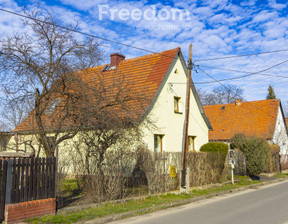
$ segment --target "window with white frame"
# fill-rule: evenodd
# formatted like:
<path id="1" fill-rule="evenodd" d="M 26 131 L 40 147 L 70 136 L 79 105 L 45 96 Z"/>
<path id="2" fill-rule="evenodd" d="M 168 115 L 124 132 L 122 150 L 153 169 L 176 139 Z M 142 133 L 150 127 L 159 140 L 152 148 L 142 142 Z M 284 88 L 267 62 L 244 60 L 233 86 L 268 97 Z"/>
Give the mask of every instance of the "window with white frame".
<path id="1" fill-rule="evenodd" d="M 181 101 L 181 97 L 174 96 L 174 112 L 177 113 L 182 113 Z"/>
<path id="2" fill-rule="evenodd" d="M 188 136 L 188 151 L 196 151 L 195 146 L 195 140 L 196 136 Z"/>
<path id="3" fill-rule="evenodd" d="M 164 135 L 156 135 L 155 133 L 154 138 L 154 152 L 163 152 L 163 147 L 164 149 L 163 145 L 163 141 Z"/>

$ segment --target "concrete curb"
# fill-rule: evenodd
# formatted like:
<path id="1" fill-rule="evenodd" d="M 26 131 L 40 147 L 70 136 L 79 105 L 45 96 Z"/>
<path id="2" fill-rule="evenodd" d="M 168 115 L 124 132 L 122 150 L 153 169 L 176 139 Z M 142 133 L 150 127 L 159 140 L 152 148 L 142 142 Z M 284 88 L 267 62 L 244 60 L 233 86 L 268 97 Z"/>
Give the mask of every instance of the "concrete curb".
<path id="1" fill-rule="evenodd" d="M 284 179 L 278 179 L 267 182 L 263 182 L 246 186 L 239 188 L 213 193 L 206 195 L 199 196 L 175 202 L 172 202 L 157 206 L 143 209 L 135 210 L 137 211 L 123 213 L 119 214 L 111 215 L 101 218 L 97 218 L 87 221 L 76 222 L 78 223 L 76 224 L 103 224 L 122 219 L 129 218 L 135 216 L 140 213 L 141 214 L 148 213 L 178 206 L 180 206 L 191 203 L 211 198 L 217 196 L 243 191 L 249 189 L 256 189 L 261 186 L 268 185 L 277 182 L 281 182 L 287 180 L 287 178 L 282 178 Z"/>

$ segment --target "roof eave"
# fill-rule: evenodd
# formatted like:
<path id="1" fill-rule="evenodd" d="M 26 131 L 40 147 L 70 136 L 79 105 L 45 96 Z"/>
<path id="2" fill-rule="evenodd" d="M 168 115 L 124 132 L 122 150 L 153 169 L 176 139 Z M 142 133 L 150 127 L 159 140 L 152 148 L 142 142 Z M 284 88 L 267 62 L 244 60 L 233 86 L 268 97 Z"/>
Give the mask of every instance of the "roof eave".
<path id="1" fill-rule="evenodd" d="M 288 134 L 288 129 L 286 121 L 284 114 L 284 112 L 281 101 L 279 98 L 279 105 L 283 120 L 284 120 L 284 124 L 286 131 L 287 136 Z"/>
<path id="2" fill-rule="evenodd" d="M 172 70 L 172 69 L 176 63 L 177 60 L 175 60 L 178 56 L 181 51 L 181 49 L 179 48 L 174 57 L 173 60 L 165 74 L 163 79 L 162 80 L 159 86 L 152 99 L 150 104 L 149 105 L 144 111 L 142 115 L 140 116 L 138 124 L 142 123 L 145 120 L 153 108 L 161 92 L 165 85 L 166 81 L 167 81 L 170 74 Z"/>

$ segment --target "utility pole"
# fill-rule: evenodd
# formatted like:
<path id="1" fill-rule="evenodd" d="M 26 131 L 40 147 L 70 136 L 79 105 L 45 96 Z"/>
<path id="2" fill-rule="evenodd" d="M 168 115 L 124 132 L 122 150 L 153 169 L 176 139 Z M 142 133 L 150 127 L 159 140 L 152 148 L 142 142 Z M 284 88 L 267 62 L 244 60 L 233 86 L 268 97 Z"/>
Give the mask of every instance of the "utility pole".
<path id="1" fill-rule="evenodd" d="M 188 134 L 189 118 L 190 98 L 190 93 L 192 77 L 192 69 L 193 65 L 192 60 L 192 44 L 190 44 L 189 49 L 188 69 L 188 76 L 186 94 L 185 114 L 184 128 L 183 139 L 183 164 L 181 174 L 182 172 L 181 179 L 181 187 L 185 188 L 186 184 L 186 169 L 187 171 L 186 165 L 188 146 Z"/>

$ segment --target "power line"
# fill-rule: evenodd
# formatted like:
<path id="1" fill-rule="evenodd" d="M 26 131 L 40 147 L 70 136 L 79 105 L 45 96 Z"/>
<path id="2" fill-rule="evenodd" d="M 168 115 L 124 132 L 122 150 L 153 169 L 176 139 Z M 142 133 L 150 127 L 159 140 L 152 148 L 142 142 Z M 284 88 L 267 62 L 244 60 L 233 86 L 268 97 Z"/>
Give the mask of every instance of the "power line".
<path id="1" fill-rule="evenodd" d="M 227 87 L 218 80 L 217 80 L 212 76 L 205 71 L 200 68 L 198 69 L 201 71 L 206 75 L 212 79 L 216 82 L 217 82 L 226 89 L 228 89 L 228 87 Z M 235 95 L 238 97 L 243 101 L 248 103 L 259 110 L 260 110 L 266 114 L 265 110 L 264 112 L 261 108 L 260 108 L 256 106 L 250 102 L 248 101 L 238 94 Z M 269 116 L 272 118 L 276 118 L 275 117 L 270 115 L 271 114 L 267 114 Z"/>
<path id="2" fill-rule="evenodd" d="M 127 47 L 132 48 L 143 51 L 151 53 L 160 53 L 148 50 L 143 48 L 137 47 L 127 44 L 105 38 L 91 34 L 83 32 L 78 30 L 63 26 L 59 25 L 49 22 L 34 18 L 18 13 L 1 8 L 0 7 L 0 11 L 3 11 L 8 13 L 13 14 L 17 16 L 32 20 L 49 25 L 57 27 L 63 29 L 73 32 L 88 36 L 94 38 L 109 42 Z"/>
<path id="3" fill-rule="evenodd" d="M 198 125 L 200 128 L 205 134 L 209 139 L 209 135 L 207 133 L 202 127 L 197 120 L 193 115 L 191 111 L 189 111 L 189 113 L 193 119 Z M 179 96 L 178 95 L 174 90 L 172 87 L 170 88 L 175 95 L 175 96 Z M 183 103 L 180 99 L 180 102 L 183 108 L 185 107 L 184 102 Z"/>
<path id="4" fill-rule="evenodd" d="M 133 48 L 142 51 L 149 52 L 147 53 L 159 54 L 159 52 L 156 52 L 142 48 L 112 40 L 98 36 L 80 31 L 72 28 L 66 27 L 52 23 L 34 18 L 14 12 L 1 8 L 0 9 L 2 11 L 8 13 L 13 14 L 20 17 L 36 21 L 42 23 L 57 27 L 66 30 L 80 34 L 94 38 L 120 45 L 130 48 Z M 197 61 L 204 61 L 219 60 L 233 58 L 249 56 L 255 55 L 268 54 L 288 51 L 288 49 L 282 49 L 284 50 L 279 50 L 267 52 L 256 53 L 250 54 L 238 55 L 222 57 L 206 59 L 194 60 Z M 199 67 L 198 68 L 207 75 L 215 81 L 213 82 L 217 82 L 226 88 L 228 88 L 226 86 L 221 83 L 220 82 L 220 81 L 237 79 L 246 77 L 255 74 L 263 72 L 273 68 L 287 62 L 288 60 L 286 60 L 282 62 L 266 69 L 246 75 L 241 77 L 237 77 L 229 79 L 217 80 L 215 79 Z M 169 57 L 174 59 L 176 58 L 169 56 L 165 55 L 163 56 Z M 192 114 L 191 114 L 194 120 L 199 124 Z M 240 96 L 238 96 L 244 100 L 246 100 Z M 208 83 L 212 83 L 210 82 L 205 82 Z M 196 83 L 199 84 L 201 83 Z"/>
<path id="5" fill-rule="evenodd" d="M 132 45 L 126 44 L 116 41 L 98 36 L 84 32 L 74 29 L 56 24 L 38 19 L 34 18 L 18 13 L 1 8 L 0 7 L 0 11 L 3 11 L 17 16 L 42 23 L 53 26 L 69 31 L 73 32 L 87 36 L 105 41 L 110 42 L 115 44 L 124 46 L 130 48 L 154 54 L 161 54 L 161 52 L 157 52 L 138 47 Z M 169 56 L 170 55 L 160 55 L 165 57 L 172 58 L 173 60 L 177 59 L 177 58 Z M 186 64 L 186 63 L 185 59 L 184 61 L 180 58 L 178 59 Z M 0 54 L 5 54 L 2 52 L 0 52 Z"/>
<path id="6" fill-rule="evenodd" d="M 24 15 L 11 11 L 1 8 L 0 9 L 1 11 L 15 15 L 24 18 L 36 21 L 42 23 L 57 27 L 63 29 L 73 32 L 88 36 L 94 38 L 109 42 L 127 47 L 136 49 L 142 51 L 149 52 L 147 53 L 159 54 L 159 52 L 156 52 L 142 48 L 112 40 L 98 36 L 80 31 L 78 30 L 63 26 L 55 24 L 50 22 L 44 21 Z M 207 59 L 197 60 L 195 61 L 205 61 L 221 59 L 225 59 L 239 57 L 249 56 L 253 55 L 268 54 L 272 53 L 288 51 L 288 49 L 284 49 L 282 50 L 278 50 L 274 51 L 257 53 L 251 54 L 239 55 L 223 57 Z M 282 62 L 263 70 L 246 75 L 241 77 L 237 77 L 228 79 L 218 80 L 214 79 L 211 75 L 212 80 L 213 78 L 215 83 L 216 82 L 217 82 L 224 86 L 224 85 L 219 82 L 222 81 L 237 79 L 242 78 L 266 71 L 282 64 L 287 62 L 288 60 L 286 60 Z M 176 58 L 166 55 L 163 56 L 168 57 L 175 59 Z M 203 73 L 205 71 L 203 70 L 198 67 Z M 201 83 L 194 83 L 197 84 L 204 84 L 204 82 L 203 82 Z M 205 82 L 206 83 L 212 83 L 210 82 Z"/>
<path id="7" fill-rule="evenodd" d="M 201 65 L 201 67 L 203 67 L 213 69 L 221 70 L 226 71 L 230 71 L 240 73 L 246 73 L 251 74 L 255 72 L 248 71 L 238 70 L 226 68 L 222 68 L 211 66 Z M 272 77 L 288 78 L 287 76 L 276 75 L 268 74 L 263 74 L 259 73 L 258 75 L 260 75 Z"/>
<path id="8" fill-rule="evenodd" d="M 239 55 L 225 56 L 221 57 L 211 58 L 205 59 L 195 60 L 195 62 L 198 61 L 204 61 L 219 60 L 228 59 L 241 57 L 252 56 L 266 54 L 268 54 L 282 52 L 287 52 L 288 50 L 288 49 L 281 49 L 279 50 L 271 51 L 256 53 L 245 54 Z"/>
<path id="9" fill-rule="evenodd" d="M 94 38 L 113 43 L 115 44 L 124 46 L 129 48 L 133 48 L 138 50 L 143 51 L 150 53 L 156 54 L 160 54 L 162 52 L 157 52 L 153 51 L 127 44 L 102 37 L 91 34 L 74 29 L 56 24 L 38 19 L 34 18 L 18 13 L 11 11 L 6 9 L 0 8 L 0 12 L 1 11 L 8 13 L 24 18 L 53 26 L 66 30 L 80 34 Z M 197 61 L 207 61 L 214 60 L 231 58 L 249 56 L 254 55 L 267 54 L 279 52 L 283 52 L 288 51 L 288 49 L 281 49 L 283 50 L 278 50 L 266 52 L 254 53 L 248 54 L 238 55 L 223 57 L 207 59 L 194 60 Z M 173 58 L 173 59 L 175 58 L 167 55 L 163 55 L 163 56 Z"/>
<path id="10" fill-rule="evenodd" d="M 288 60 L 285 60 L 281 62 L 267 68 L 256 72 L 252 72 L 252 73 L 241 76 L 236 77 L 232 78 L 228 78 L 219 80 L 217 80 L 213 78 L 214 80 L 215 81 L 205 82 L 195 82 L 195 84 L 206 84 L 218 82 L 219 83 L 221 81 L 226 81 L 239 79 L 247 77 L 260 73 L 270 70 L 273 68 L 274 68 L 288 62 Z M 203 72 L 202 68 L 201 70 L 198 64 L 197 68 Z M 288 78 L 287 76 L 286 78 Z"/>

